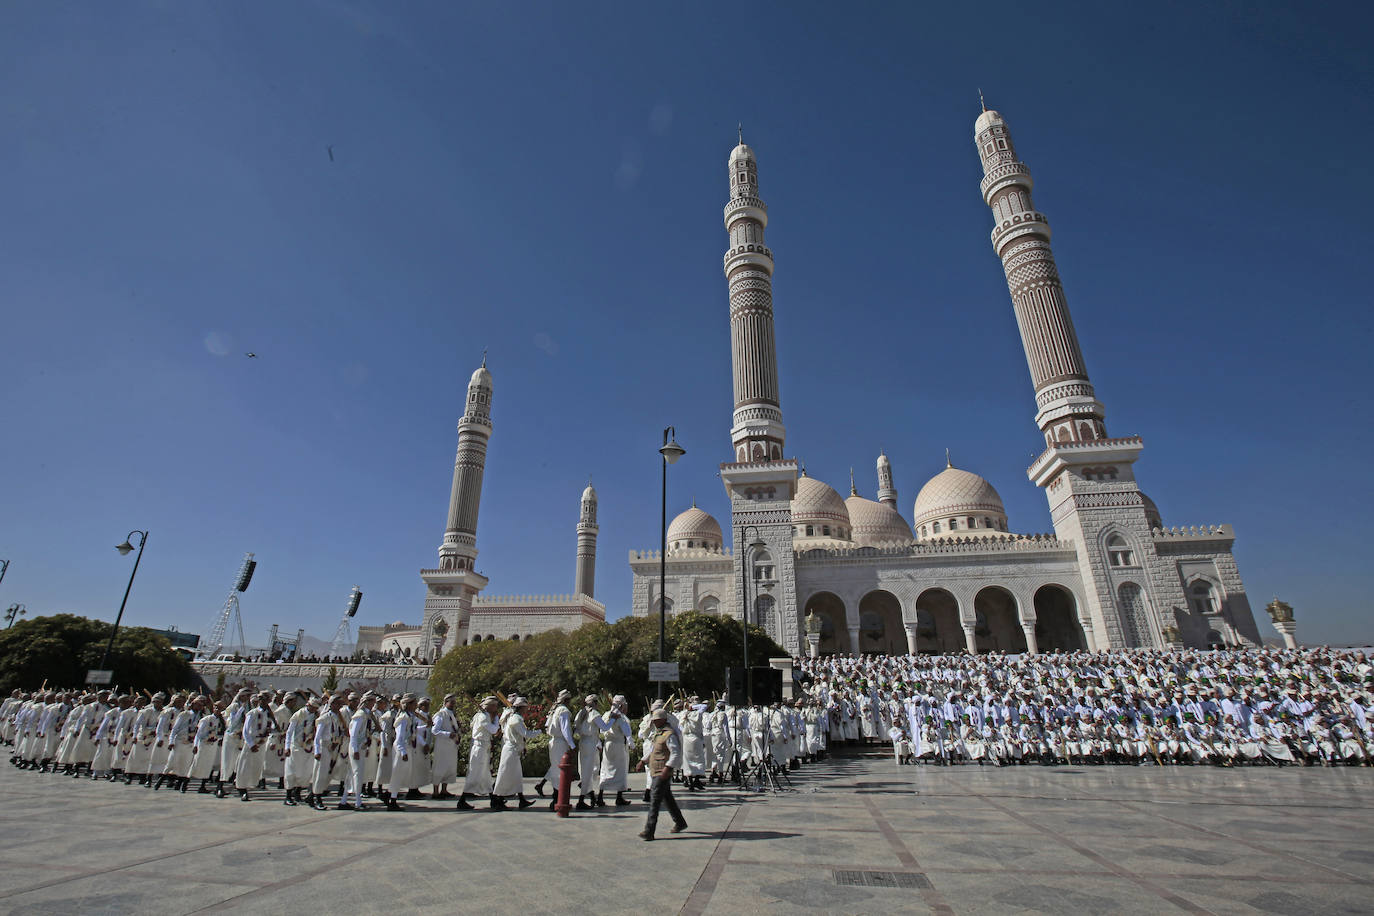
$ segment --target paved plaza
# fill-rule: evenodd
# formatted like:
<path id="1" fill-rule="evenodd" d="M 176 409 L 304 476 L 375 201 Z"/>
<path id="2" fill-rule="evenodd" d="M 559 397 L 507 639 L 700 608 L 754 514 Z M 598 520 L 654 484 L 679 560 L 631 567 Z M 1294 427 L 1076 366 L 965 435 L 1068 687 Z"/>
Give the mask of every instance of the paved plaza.
<path id="1" fill-rule="evenodd" d="M 1084 767 L 896 767 L 889 759 L 873 756 L 827 761 L 798 773 L 795 793 L 740 797 L 732 790 L 680 794 L 691 829 L 650 842 L 638 840 L 644 805 L 558 819 L 545 809 L 456 812 L 450 802 L 411 802 L 406 813 L 318 811 L 281 806 L 279 792 L 261 792 L 252 803 L 72 779 L 0 768 L 0 913 L 73 914 L 244 912 L 311 913 L 746 913 L 770 912 L 893 913 L 1368 913 L 1374 911 L 1374 772 L 1366 769 L 1256 769 Z"/>

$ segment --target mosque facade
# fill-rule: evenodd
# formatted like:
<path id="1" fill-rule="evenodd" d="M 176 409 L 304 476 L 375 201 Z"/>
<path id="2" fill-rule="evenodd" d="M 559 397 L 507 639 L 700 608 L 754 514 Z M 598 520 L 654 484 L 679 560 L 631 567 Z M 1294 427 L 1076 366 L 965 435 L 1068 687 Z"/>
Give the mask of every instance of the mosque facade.
<path id="1" fill-rule="evenodd" d="M 1026 472 L 1049 500 L 1053 534 L 1021 534 L 1011 528 L 1000 495 L 987 480 L 950 462 L 918 491 L 909 520 L 901 514 L 889 456 L 876 457 L 876 500 L 860 495 L 852 479 L 848 499 L 788 458 L 778 385 L 771 279 L 775 262 L 764 238 L 769 214 L 759 194 L 757 158 L 741 139 L 728 160 L 730 197 L 723 214 L 730 245 L 724 256 L 730 315 L 734 402 L 731 458 L 719 470 L 732 510 L 729 542 L 717 520 L 694 505 L 674 518 L 667 531 L 666 580 L 660 595 L 659 551 L 631 551 L 632 610 L 635 615 L 690 610 L 749 617 L 795 656 L 808 651 L 807 619 L 819 630 L 819 653 L 982 652 L 1260 644 L 1260 637 L 1232 551 L 1235 535 L 1228 524 L 1168 528 L 1136 480 L 1135 465 L 1145 446 L 1139 436 L 1112 436 L 1087 371 L 1051 249 L 1049 222 L 1032 204 L 1030 171 L 1018 157 L 1006 122 L 997 111 L 982 111 L 973 131 L 983 171 L 981 192 L 993 215 L 992 246 L 1001 260 L 1029 367 L 1044 448 Z"/>

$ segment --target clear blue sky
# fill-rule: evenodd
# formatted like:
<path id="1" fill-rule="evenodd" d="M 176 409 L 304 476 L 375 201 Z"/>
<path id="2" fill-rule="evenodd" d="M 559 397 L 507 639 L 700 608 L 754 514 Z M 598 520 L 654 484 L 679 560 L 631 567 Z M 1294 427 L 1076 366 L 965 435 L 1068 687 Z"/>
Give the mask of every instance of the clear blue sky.
<path id="1" fill-rule="evenodd" d="M 757 153 L 776 261 L 775 304 L 787 450 L 843 493 L 850 465 L 871 497 L 879 448 L 891 456 L 904 514 L 949 447 L 957 465 L 983 474 L 1001 491 L 1015 530 L 1050 530 L 1045 498 L 1024 476 L 1041 436 L 1003 274 L 990 245 L 972 133 L 979 86 L 1008 120 L 1045 212 L 1082 344 L 1112 434 L 1145 437 L 1138 475 L 1170 524 L 1234 523 L 1237 558 L 1257 615 L 1275 592 L 1296 606 L 1303 640 L 1371 641 L 1370 337 L 1371 151 L 1370 7 L 1255 4 L 603 4 L 167 2 L 12 5 L 0 36 L 0 356 L 5 367 L 0 556 L 12 560 L 0 604 L 113 618 L 132 561 L 111 549 L 132 527 L 152 530 L 126 620 L 206 632 L 246 550 L 261 562 L 243 609 L 251 642 L 274 622 L 329 638 L 355 582 L 365 591 L 359 622 L 417 621 L 444 524 L 463 388 L 486 347 L 494 380 L 494 426 L 477 537 L 490 594 L 570 592 L 578 496 L 590 473 L 602 498 L 598 595 L 618 618 L 631 601 L 627 550 L 658 547 L 659 431 L 673 423 L 688 454 L 670 473 L 670 514 L 693 498 L 719 518 L 729 515 L 717 469 L 728 458 L 731 393 L 721 214 L 737 120 Z"/>

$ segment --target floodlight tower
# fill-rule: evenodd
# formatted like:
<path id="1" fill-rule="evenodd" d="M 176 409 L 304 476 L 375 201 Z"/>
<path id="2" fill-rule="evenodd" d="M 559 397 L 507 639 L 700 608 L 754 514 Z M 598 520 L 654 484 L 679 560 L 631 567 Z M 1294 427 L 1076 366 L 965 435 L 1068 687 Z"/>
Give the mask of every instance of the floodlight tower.
<path id="1" fill-rule="evenodd" d="M 210 634 L 199 641 L 195 656 L 200 659 L 212 658 L 220 652 L 223 647 L 225 635 L 232 617 L 237 637 L 237 648 L 245 648 L 246 644 L 240 612 L 238 594 L 246 591 L 257 565 L 253 553 L 249 552 L 245 556 L 226 600 L 211 628 Z"/>
<path id="2" fill-rule="evenodd" d="M 345 648 L 353 641 L 350 630 L 350 620 L 356 615 L 362 595 L 361 590 L 355 585 L 352 590 L 345 613 L 341 619 L 331 644 L 330 653 L 331 657 L 339 657 L 345 655 Z"/>

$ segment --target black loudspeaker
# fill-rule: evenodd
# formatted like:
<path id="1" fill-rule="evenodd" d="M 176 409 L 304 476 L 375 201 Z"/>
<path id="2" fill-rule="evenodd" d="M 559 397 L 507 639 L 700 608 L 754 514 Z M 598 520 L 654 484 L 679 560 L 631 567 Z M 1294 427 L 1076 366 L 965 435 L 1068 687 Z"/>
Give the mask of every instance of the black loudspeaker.
<path id="1" fill-rule="evenodd" d="M 753 667 L 752 672 L 752 696 L 755 704 L 768 705 L 782 700 L 782 671 L 769 667 Z M 727 702 L 733 706 L 744 706 L 748 704 L 748 688 L 746 684 L 746 668 L 728 668 L 727 673 Z"/>
<path id="2" fill-rule="evenodd" d="M 248 562 L 242 570 L 240 578 L 236 586 L 236 590 L 241 593 L 246 592 L 258 562 L 254 560 Z"/>

